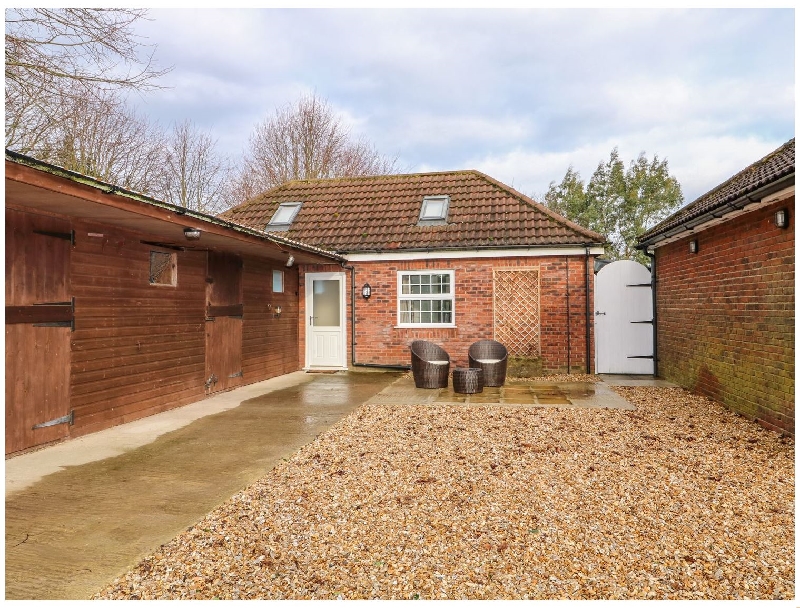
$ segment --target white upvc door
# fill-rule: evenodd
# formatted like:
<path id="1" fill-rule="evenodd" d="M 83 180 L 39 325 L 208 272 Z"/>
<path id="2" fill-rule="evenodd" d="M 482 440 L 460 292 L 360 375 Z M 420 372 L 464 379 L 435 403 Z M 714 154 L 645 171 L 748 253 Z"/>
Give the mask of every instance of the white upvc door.
<path id="1" fill-rule="evenodd" d="M 307 273 L 305 276 L 306 292 L 306 368 L 346 368 L 346 328 L 345 273 Z"/>

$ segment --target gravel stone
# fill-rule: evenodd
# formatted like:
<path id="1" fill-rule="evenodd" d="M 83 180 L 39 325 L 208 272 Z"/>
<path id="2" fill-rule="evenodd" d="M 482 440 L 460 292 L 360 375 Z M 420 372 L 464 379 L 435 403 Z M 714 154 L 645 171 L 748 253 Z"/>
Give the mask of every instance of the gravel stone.
<path id="1" fill-rule="evenodd" d="M 94 599 L 794 599 L 794 440 L 774 434 L 708 400 L 676 388 L 615 387 L 636 411 L 447 405 L 363 405 L 246 490 L 239 493 L 97 594 Z M 588 381 L 593 377 L 561 376 L 558 381 Z"/>

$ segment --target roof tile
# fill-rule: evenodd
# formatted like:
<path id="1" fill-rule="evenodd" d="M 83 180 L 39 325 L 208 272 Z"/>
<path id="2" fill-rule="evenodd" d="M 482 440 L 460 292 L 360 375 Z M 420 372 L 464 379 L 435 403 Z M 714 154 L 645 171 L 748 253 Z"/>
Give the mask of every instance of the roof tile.
<path id="1" fill-rule="evenodd" d="M 409 249 L 549 246 L 602 243 L 603 237 L 564 218 L 526 196 L 478 171 L 469 171 L 292 181 L 268 191 L 226 212 L 222 217 L 253 228 L 264 229 L 280 202 L 302 201 L 303 205 L 289 230 L 281 235 L 318 247 L 340 252 L 385 251 Z M 446 225 L 417 225 L 423 196 L 450 195 L 450 206 Z"/>

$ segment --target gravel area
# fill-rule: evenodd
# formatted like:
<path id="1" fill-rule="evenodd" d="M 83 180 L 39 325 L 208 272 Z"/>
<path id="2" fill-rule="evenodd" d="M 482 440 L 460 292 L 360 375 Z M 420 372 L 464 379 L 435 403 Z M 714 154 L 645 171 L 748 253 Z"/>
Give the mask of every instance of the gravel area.
<path id="1" fill-rule="evenodd" d="M 94 599 L 370 599 L 794 599 L 794 440 L 772 433 L 710 401 L 673 388 L 630 387 L 614 389 L 638 407 L 636 411 L 529 408 L 506 406 L 362 406 L 248 489 L 235 496 L 96 595 Z"/>

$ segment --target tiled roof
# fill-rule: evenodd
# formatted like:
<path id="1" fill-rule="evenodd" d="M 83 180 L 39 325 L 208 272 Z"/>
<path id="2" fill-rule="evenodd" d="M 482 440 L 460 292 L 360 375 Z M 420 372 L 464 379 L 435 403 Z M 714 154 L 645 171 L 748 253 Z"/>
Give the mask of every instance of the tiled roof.
<path id="1" fill-rule="evenodd" d="M 581 227 L 513 189 L 475 170 L 453 172 L 292 181 L 271 190 L 222 214 L 225 219 L 263 230 L 281 202 L 303 202 L 302 208 L 289 229 L 281 234 L 301 242 L 335 252 L 366 252 L 402 250 L 466 248 L 500 248 L 575 245 L 604 242 L 603 236 Z M 446 225 L 417 225 L 423 196 L 448 195 L 451 199 Z"/>
<path id="2" fill-rule="evenodd" d="M 760 160 L 749 166 L 709 192 L 700 197 L 640 236 L 637 240 L 642 243 L 713 211 L 786 177 L 795 174 L 795 140 L 793 138 Z"/>

